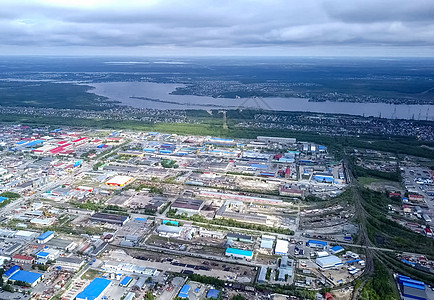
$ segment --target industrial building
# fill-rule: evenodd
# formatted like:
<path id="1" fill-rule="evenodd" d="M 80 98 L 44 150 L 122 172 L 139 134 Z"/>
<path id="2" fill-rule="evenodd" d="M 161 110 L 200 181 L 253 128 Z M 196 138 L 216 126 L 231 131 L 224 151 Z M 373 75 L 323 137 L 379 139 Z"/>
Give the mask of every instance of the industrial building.
<path id="1" fill-rule="evenodd" d="M 129 220 L 129 216 L 114 214 L 103 213 L 98 212 L 94 214 L 93 214 L 90 219 L 93 222 L 101 222 L 108 223 L 112 224 L 123 225 Z"/>
<path id="2" fill-rule="evenodd" d="M 102 299 L 104 292 L 110 287 L 111 283 L 111 281 L 107 279 L 101 278 L 95 278 L 83 291 L 76 296 L 76 300 L 98 300 Z"/>
<path id="3" fill-rule="evenodd" d="M 252 236 L 248 235 L 241 234 L 235 233 L 228 233 L 226 237 L 228 240 L 244 242 L 249 243 L 253 243 L 254 241 Z"/>
<path id="4" fill-rule="evenodd" d="M 225 254 L 227 256 L 249 260 L 251 260 L 253 257 L 253 251 L 244 250 L 235 248 L 227 248 Z"/>
<path id="5" fill-rule="evenodd" d="M 265 266 L 261 266 L 261 267 L 258 277 L 258 283 L 264 283 L 266 280 L 267 267 Z"/>
<path id="6" fill-rule="evenodd" d="M 17 281 L 21 281 L 30 284 L 31 287 L 33 287 L 43 279 L 43 274 L 21 270 L 21 266 L 16 265 L 7 270 L 3 275 L 4 282 L 9 280 L 13 282 Z"/>
<path id="7" fill-rule="evenodd" d="M 326 248 L 328 244 L 328 243 L 324 241 L 314 240 L 310 240 L 307 242 L 307 246 L 312 248 L 325 249 L 326 249 Z"/>
<path id="8" fill-rule="evenodd" d="M 271 250 L 273 249 L 274 241 L 277 239 L 274 236 L 262 235 L 260 247 L 261 248 L 269 250 Z"/>
<path id="9" fill-rule="evenodd" d="M 58 257 L 55 262 L 56 266 L 60 266 L 62 269 L 66 269 L 75 271 L 79 270 L 84 264 L 86 262 L 82 259 L 78 257 Z"/>
<path id="10" fill-rule="evenodd" d="M 325 173 L 317 173 L 313 175 L 313 180 L 318 181 L 316 182 L 332 183 L 334 182 L 334 178 L 333 174 Z"/>
<path id="11" fill-rule="evenodd" d="M 404 299 L 408 298 L 411 299 L 424 300 L 428 299 L 426 291 L 426 287 L 425 283 L 417 280 L 412 279 L 408 276 L 398 275 L 398 281 L 401 292 L 401 293 L 404 297 Z"/>
<path id="12" fill-rule="evenodd" d="M 181 233 L 182 229 L 182 227 L 171 226 L 167 225 L 160 225 L 159 227 L 158 225 L 157 232 L 158 232 L 160 236 L 171 237 L 179 237 Z"/>
<path id="13" fill-rule="evenodd" d="M 132 277 L 128 276 L 127 276 L 123 278 L 119 285 L 125 287 L 126 287 L 131 283 L 132 279 Z"/>
<path id="14" fill-rule="evenodd" d="M 131 182 L 134 178 L 129 176 L 116 176 L 106 182 L 106 185 L 113 186 L 122 187 L 126 185 Z"/>
<path id="15" fill-rule="evenodd" d="M 339 257 L 332 255 L 329 256 L 321 257 L 316 258 L 316 261 L 317 265 L 323 269 L 325 269 L 332 268 L 337 266 L 342 265 L 342 261 Z"/>
<path id="16" fill-rule="evenodd" d="M 338 246 L 331 247 L 330 250 L 331 254 L 335 255 L 336 254 L 340 253 L 344 251 L 344 248 L 342 246 L 336 245 Z"/>
<path id="17" fill-rule="evenodd" d="M 199 212 L 202 208 L 204 204 L 204 201 L 195 199 L 187 198 L 179 198 L 175 200 L 171 206 L 172 209 L 176 209 L 179 213 L 183 213 L 184 212 L 188 214 L 194 214 L 199 213 Z"/>
<path id="18" fill-rule="evenodd" d="M 178 296 L 181 298 L 188 298 L 188 294 L 191 288 L 191 286 L 189 285 L 184 285 L 180 291 Z"/>
<path id="19" fill-rule="evenodd" d="M 277 239 L 275 247 L 275 254 L 278 255 L 286 255 L 288 254 L 289 242 L 285 240 Z"/>
<path id="20" fill-rule="evenodd" d="M 297 143 L 296 142 L 296 138 L 292 138 L 276 137 L 261 136 L 257 136 L 257 140 L 263 142 L 269 143 L 273 143 L 288 144 L 288 145 Z"/>
<path id="21" fill-rule="evenodd" d="M 220 291 L 216 289 L 211 288 L 208 292 L 206 296 L 207 299 L 218 299 L 219 297 Z"/>
<path id="22" fill-rule="evenodd" d="M 34 258 L 30 256 L 22 255 L 17 254 L 12 257 L 12 261 L 16 263 L 23 264 L 27 264 L 25 263 L 32 264 L 34 262 Z"/>
<path id="23" fill-rule="evenodd" d="M 37 243 L 45 244 L 47 242 L 53 238 L 54 238 L 54 231 L 46 231 L 37 238 Z"/>
<path id="24" fill-rule="evenodd" d="M 32 240 L 36 237 L 37 233 L 29 231 L 21 230 L 19 231 L 17 231 L 14 236 L 17 239 L 28 240 Z"/>

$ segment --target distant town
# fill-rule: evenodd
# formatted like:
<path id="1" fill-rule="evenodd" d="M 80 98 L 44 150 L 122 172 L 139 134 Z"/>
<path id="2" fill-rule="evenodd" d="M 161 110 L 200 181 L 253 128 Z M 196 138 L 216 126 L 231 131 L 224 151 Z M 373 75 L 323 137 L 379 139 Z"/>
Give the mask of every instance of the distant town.
<path id="1" fill-rule="evenodd" d="M 133 130 L 120 130 L 74 126 L 46 126 L 7 124 L 0 127 L 0 262 L 2 266 L 1 299 L 164 299 L 351 299 L 370 291 L 374 279 L 404 299 L 433 299 L 434 287 L 434 240 L 432 231 L 434 212 L 434 192 L 432 160 L 425 155 L 370 149 L 353 144 L 338 149 L 331 143 L 323 143 L 291 137 L 263 136 L 239 138 Z M 123 116 L 138 115 L 137 120 L 156 122 L 181 123 L 187 119 L 185 111 L 167 111 L 152 115 L 154 111 L 126 108 L 120 115 L 117 109 L 91 112 L 63 109 L 2 107 L 2 113 L 69 118 L 79 113 L 82 119 L 93 118 L 124 120 Z M 360 134 L 387 134 L 391 132 L 404 136 L 417 136 L 419 140 L 433 141 L 430 124 L 417 126 L 410 121 L 372 120 L 363 127 L 357 118 L 342 118 L 340 122 L 353 122 L 346 133 L 336 128 L 336 135 L 356 137 Z M 278 124 L 299 120 L 290 130 L 309 131 L 310 126 L 332 126 L 332 117 L 326 118 L 281 116 L 257 112 L 252 121 L 239 123 L 237 127 L 286 129 Z M 201 123 L 197 120 L 188 124 L 193 127 Z"/>

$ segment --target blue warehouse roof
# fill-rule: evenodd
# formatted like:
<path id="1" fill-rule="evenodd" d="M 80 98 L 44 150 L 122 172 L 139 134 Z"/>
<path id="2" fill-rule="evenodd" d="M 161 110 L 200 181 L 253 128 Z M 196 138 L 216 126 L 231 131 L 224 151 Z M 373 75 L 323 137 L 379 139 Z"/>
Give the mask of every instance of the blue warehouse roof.
<path id="1" fill-rule="evenodd" d="M 15 281 L 22 281 L 31 284 L 35 283 L 39 278 L 43 276 L 43 274 L 32 272 L 25 271 L 23 270 L 19 270 L 19 271 L 12 275 L 9 279 Z"/>
<path id="2" fill-rule="evenodd" d="M 411 287 L 417 289 L 421 290 L 425 290 L 425 288 L 426 290 L 425 285 L 421 285 L 413 283 L 407 282 L 403 282 L 403 286 Z"/>
<path id="3" fill-rule="evenodd" d="M 179 293 L 179 297 L 184 298 L 188 298 L 188 293 L 191 287 L 190 285 L 184 285 Z"/>
<path id="4" fill-rule="evenodd" d="M 19 270 L 20 270 L 20 266 L 16 265 L 12 267 L 3 274 L 7 277 L 9 277 L 13 274 Z"/>
<path id="5" fill-rule="evenodd" d="M 207 294 L 206 298 L 210 298 L 217 299 L 219 295 L 220 291 L 219 291 L 215 289 L 210 289 L 208 293 Z"/>
<path id="6" fill-rule="evenodd" d="M 133 277 L 126 276 L 120 283 L 121 286 L 126 286 L 131 282 L 132 278 Z"/>
<path id="7" fill-rule="evenodd" d="M 49 253 L 48 252 L 44 252 L 42 251 L 38 253 L 37 256 L 41 257 L 45 257 L 49 256 Z"/>
<path id="8" fill-rule="evenodd" d="M 101 278 L 95 278 L 83 291 L 76 296 L 76 299 L 79 299 L 94 300 L 99 297 L 104 290 L 111 284 L 111 281 L 107 279 Z"/>
<path id="9" fill-rule="evenodd" d="M 38 240 L 43 240 L 54 234 L 54 231 L 47 231 L 45 232 L 38 237 Z"/>
<path id="10" fill-rule="evenodd" d="M 335 246 L 329 249 L 336 252 L 336 251 L 340 251 L 345 249 L 341 246 L 337 245 L 338 246 Z"/>
<path id="11" fill-rule="evenodd" d="M 227 248 L 226 250 L 226 254 L 232 254 L 245 256 L 249 256 L 249 257 L 253 256 L 253 251 L 244 250 L 235 248 Z"/>
<path id="12" fill-rule="evenodd" d="M 326 246 L 329 244 L 325 241 L 314 240 L 310 240 L 309 239 L 308 244 L 319 244 L 325 246 Z"/>

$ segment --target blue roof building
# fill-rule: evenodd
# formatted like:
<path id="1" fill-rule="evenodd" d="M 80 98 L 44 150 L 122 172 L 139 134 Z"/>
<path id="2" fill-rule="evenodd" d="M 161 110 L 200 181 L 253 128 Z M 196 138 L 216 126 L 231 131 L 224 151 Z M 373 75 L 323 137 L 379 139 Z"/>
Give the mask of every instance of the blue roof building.
<path id="1" fill-rule="evenodd" d="M 38 253 L 37 256 L 37 257 L 46 258 L 50 255 L 50 253 L 42 251 Z"/>
<path id="2" fill-rule="evenodd" d="M 46 231 L 37 238 L 37 242 L 40 243 L 45 243 L 52 239 L 54 236 L 54 231 Z"/>
<path id="3" fill-rule="evenodd" d="M 9 269 L 10 270 L 5 271 L 4 276 L 8 278 L 12 276 L 15 273 L 21 269 L 21 267 L 17 265 L 14 266 Z"/>
<path id="4" fill-rule="evenodd" d="M 132 277 L 126 276 L 126 278 L 125 276 L 121 282 L 120 281 L 120 286 L 124 286 L 124 287 L 128 286 L 128 284 L 132 281 Z"/>
<path id="5" fill-rule="evenodd" d="M 98 299 L 111 284 L 111 281 L 107 279 L 101 278 L 95 278 L 83 291 L 76 296 L 76 300 L 93 300 Z"/>
<path id="6" fill-rule="evenodd" d="M 210 289 L 207 294 L 206 298 L 217 299 L 220 293 L 221 292 L 215 289 Z"/>
<path id="7" fill-rule="evenodd" d="M 330 252 L 333 254 L 336 254 L 344 251 L 344 248 L 341 246 L 338 245 L 330 248 Z"/>
<path id="8" fill-rule="evenodd" d="M 8 198 L 6 197 L 0 196 L 0 203 L 5 202 L 3 201 L 8 200 Z"/>
<path id="9" fill-rule="evenodd" d="M 189 285 L 184 285 L 179 293 L 178 297 L 179 296 L 181 298 L 188 298 L 188 294 L 191 288 L 191 286 Z"/>
<path id="10" fill-rule="evenodd" d="M 32 272 L 22 270 L 18 270 L 20 271 L 14 273 L 9 279 L 9 280 L 14 281 L 21 281 L 25 282 L 29 284 L 33 287 L 39 282 L 42 280 L 43 276 L 43 274 Z"/>
<path id="11" fill-rule="evenodd" d="M 325 249 L 327 247 L 328 243 L 324 241 L 313 240 L 310 240 L 307 242 L 307 246 L 317 248 Z"/>
<path id="12" fill-rule="evenodd" d="M 167 220 L 163 220 L 163 224 L 165 225 L 167 224 L 175 226 L 179 226 L 179 222 L 175 221 Z"/>
<path id="13" fill-rule="evenodd" d="M 245 259 L 251 260 L 253 256 L 253 251 L 244 250 L 235 248 L 227 248 L 226 251 L 225 255 L 228 256 Z"/>
<path id="14" fill-rule="evenodd" d="M 424 282 L 412 279 L 409 277 L 401 275 L 399 275 L 399 282 L 402 294 L 405 298 L 411 299 L 424 300 L 428 299 L 428 297 L 426 291 L 426 286 Z"/>

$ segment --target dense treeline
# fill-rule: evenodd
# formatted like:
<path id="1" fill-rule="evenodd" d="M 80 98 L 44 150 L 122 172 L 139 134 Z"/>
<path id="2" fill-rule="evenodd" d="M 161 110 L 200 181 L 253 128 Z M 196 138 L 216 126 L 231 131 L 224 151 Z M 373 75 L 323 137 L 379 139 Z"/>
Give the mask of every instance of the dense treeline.
<path id="1" fill-rule="evenodd" d="M 386 180 L 400 182 L 401 180 L 401 175 L 399 169 L 395 172 L 386 172 L 364 168 L 356 165 L 352 167 L 352 169 L 353 173 L 356 178 L 363 177 L 372 177 L 384 179 Z"/>
<path id="2" fill-rule="evenodd" d="M 391 300 L 400 299 L 393 287 L 393 281 L 391 275 L 387 269 L 381 261 L 375 260 L 375 271 L 372 279 L 369 280 L 364 286 L 360 296 L 361 300 Z"/>
<path id="3" fill-rule="evenodd" d="M 388 198 L 385 193 L 373 191 L 369 189 L 361 189 L 360 193 L 363 200 L 362 204 L 364 208 L 369 215 L 367 218 L 367 227 L 369 238 L 379 246 L 383 246 L 402 251 L 406 251 L 422 253 L 433 256 L 434 258 L 434 239 L 432 239 L 412 231 L 406 228 L 394 221 L 386 217 L 387 209 L 387 204 L 393 204 L 393 200 Z"/>

